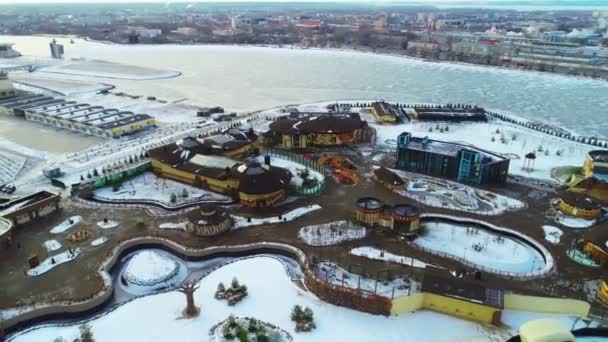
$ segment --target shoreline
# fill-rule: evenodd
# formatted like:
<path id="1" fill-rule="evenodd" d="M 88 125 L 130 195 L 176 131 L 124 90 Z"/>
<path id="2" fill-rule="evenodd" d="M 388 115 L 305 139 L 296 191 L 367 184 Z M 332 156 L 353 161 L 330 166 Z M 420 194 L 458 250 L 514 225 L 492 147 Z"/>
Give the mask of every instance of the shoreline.
<path id="1" fill-rule="evenodd" d="M 229 44 L 221 43 L 217 44 L 207 43 L 174 43 L 158 44 L 154 43 L 134 44 L 119 43 L 93 39 L 87 36 L 74 36 L 88 42 L 119 46 L 121 47 L 128 46 L 153 46 L 157 47 L 164 46 L 187 46 L 196 47 L 200 46 L 215 47 L 267 48 L 274 49 L 297 50 L 306 50 L 334 52 L 351 52 L 379 56 L 384 56 L 402 58 L 423 62 L 471 67 L 476 67 L 507 71 L 518 71 L 524 73 L 532 73 L 542 75 L 553 75 L 584 80 L 591 80 L 595 81 L 608 82 L 608 79 L 599 77 L 593 77 L 545 71 L 541 71 L 529 69 L 513 68 L 497 65 L 488 65 L 458 61 L 432 59 L 413 56 L 396 52 L 402 50 L 395 50 L 395 52 L 387 51 L 373 51 L 369 49 L 359 49 L 352 47 L 307 47 L 299 45 L 284 45 L 262 44 Z M 33 35 L 31 36 L 52 37 L 51 35 Z M 57 37 L 70 38 L 70 36 L 55 36 Z"/>

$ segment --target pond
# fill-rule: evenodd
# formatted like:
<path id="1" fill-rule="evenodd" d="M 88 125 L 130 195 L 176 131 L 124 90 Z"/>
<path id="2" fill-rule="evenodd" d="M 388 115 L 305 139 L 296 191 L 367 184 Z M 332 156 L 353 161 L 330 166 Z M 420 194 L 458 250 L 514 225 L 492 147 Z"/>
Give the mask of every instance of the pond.
<path id="1" fill-rule="evenodd" d="M 522 237 L 500 231 L 474 221 L 466 221 L 460 222 L 435 218 L 427 218 L 422 223 L 423 233 L 411 243 L 430 253 L 437 254 L 461 261 L 474 267 L 494 273 L 510 273 L 516 275 L 522 275 L 542 271 L 547 263 L 547 256 L 543 254 L 533 242 L 527 240 Z"/>

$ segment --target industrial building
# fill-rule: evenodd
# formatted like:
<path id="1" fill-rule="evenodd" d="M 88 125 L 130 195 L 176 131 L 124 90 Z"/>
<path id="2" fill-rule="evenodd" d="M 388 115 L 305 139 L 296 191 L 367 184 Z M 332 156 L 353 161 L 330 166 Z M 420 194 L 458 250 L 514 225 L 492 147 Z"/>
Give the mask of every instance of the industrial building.
<path id="1" fill-rule="evenodd" d="M 6 114 L 24 118 L 41 124 L 69 130 L 84 134 L 101 137 L 114 138 L 156 126 L 156 120 L 148 114 L 137 114 L 133 112 L 76 102 L 45 95 L 13 90 L 11 81 L 0 78 L 0 114 Z M 8 94 L 2 98 L 2 93 Z"/>
<path id="2" fill-rule="evenodd" d="M 266 157 L 264 163 L 245 163 L 225 156 L 238 151 L 244 151 L 252 147 L 252 142 L 242 146 L 235 145 L 234 149 L 226 151 L 221 148 L 209 149 L 204 140 L 193 138 L 187 138 L 172 144 L 166 145 L 149 151 L 152 170 L 161 176 L 172 179 L 201 188 L 230 195 L 238 199 L 241 204 L 250 207 L 263 207 L 273 205 L 287 197 L 287 189 L 292 176 L 289 170 L 271 165 L 270 157 Z"/>
<path id="3" fill-rule="evenodd" d="M 368 142 L 372 140 L 375 134 L 375 130 L 367 125 L 367 122 L 362 120 L 357 113 L 294 113 L 280 118 L 270 124 L 270 130 L 264 134 L 266 142 L 273 145 L 278 145 L 283 148 L 288 149 L 304 149 L 310 147 L 323 147 L 343 145 L 353 143 Z"/>
<path id="4" fill-rule="evenodd" d="M 487 122 L 488 119 L 484 109 L 476 106 L 462 105 L 428 105 L 424 106 L 420 106 L 412 108 L 407 108 L 405 111 L 408 116 L 419 121 L 431 121 L 454 122 Z"/>
<path id="5" fill-rule="evenodd" d="M 378 226 L 389 229 L 398 235 L 407 236 L 411 236 L 416 234 L 420 227 L 420 212 L 418 208 L 407 204 L 400 204 L 393 206 L 384 205 L 379 199 L 371 197 L 365 197 L 357 200 L 356 205 L 355 220 L 365 225 L 372 226 Z"/>
<path id="6" fill-rule="evenodd" d="M 59 203 L 61 198 L 59 195 L 45 191 L 41 191 L 31 195 L 23 197 L 1 204 L 0 205 L 0 217 L 11 221 L 17 226 L 31 221 L 39 217 L 42 217 L 54 212 L 59 209 Z"/>
<path id="7" fill-rule="evenodd" d="M 502 184 L 506 182 L 510 159 L 469 145 L 432 140 L 427 137 L 421 138 L 413 137 L 411 133 L 405 132 L 398 136 L 396 168 L 412 172 L 450 179 L 465 183 L 471 183 L 480 185 L 491 184 Z"/>
<path id="8" fill-rule="evenodd" d="M 593 177 L 600 180 L 604 181 L 608 181 L 608 150 L 592 150 L 594 151 L 589 151 L 585 158 L 584 167 L 584 175 L 587 177 Z"/>
<path id="9" fill-rule="evenodd" d="M 400 122 L 403 118 L 407 118 L 409 122 L 409 117 L 402 109 L 395 105 L 393 105 L 383 101 L 372 103 L 372 114 L 378 123 L 395 123 Z"/>

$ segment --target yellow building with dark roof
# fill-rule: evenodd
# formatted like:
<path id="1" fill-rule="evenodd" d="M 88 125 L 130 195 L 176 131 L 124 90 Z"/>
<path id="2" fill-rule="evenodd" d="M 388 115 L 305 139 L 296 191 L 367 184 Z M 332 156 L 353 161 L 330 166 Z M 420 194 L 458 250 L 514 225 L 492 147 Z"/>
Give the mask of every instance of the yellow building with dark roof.
<path id="1" fill-rule="evenodd" d="M 289 170 L 271 165 L 270 158 L 266 158 L 265 163 L 245 163 L 220 155 L 212 155 L 204 154 L 200 152 L 209 152 L 208 147 L 191 139 L 185 139 L 175 144 L 170 144 L 149 151 L 152 171 L 162 176 L 201 188 L 208 189 L 212 191 L 230 195 L 238 199 L 242 205 L 250 207 L 264 207 L 274 205 L 287 197 L 287 191 L 292 176 Z M 240 150 L 244 146 L 239 146 L 235 148 Z"/>
<path id="2" fill-rule="evenodd" d="M 357 113 L 314 113 L 312 114 L 294 114 L 278 118 L 277 120 L 270 124 L 270 130 L 264 135 L 270 143 L 286 149 L 304 149 L 310 147 L 324 147 L 344 145 L 353 143 L 368 142 L 373 138 L 375 131 L 367 125 L 366 121 L 361 120 Z"/>

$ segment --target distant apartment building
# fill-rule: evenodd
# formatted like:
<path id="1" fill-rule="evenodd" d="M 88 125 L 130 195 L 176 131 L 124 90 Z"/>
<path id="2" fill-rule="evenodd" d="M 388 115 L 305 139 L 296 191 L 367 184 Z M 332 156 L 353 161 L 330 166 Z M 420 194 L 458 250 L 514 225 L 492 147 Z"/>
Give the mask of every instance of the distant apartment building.
<path id="1" fill-rule="evenodd" d="M 407 45 L 407 49 L 410 50 L 426 51 L 430 52 L 437 51 L 439 48 L 439 44 L 433 42 L 415 41 L 409 41 Z"/>
<path id="2" fill-rule="evenodd" d="M 138 35 L 139 37 L 148 38 L 155 38 L 163 34 L 161 29 L 152 29 L 144 27 L 128 27 L 127 29 L 127 33 L 130 34 Z"/>
<path id="3" fill-rule="evenodd" d="M 52 58 L 58 59 L 62 59 L 64 55 L 64 47 L 62 44 L 58 44 L 54 39 L 49 45 Z"/>
<path id="4" fill-rule="evenodd" d="M 411 133 L 405 132 L 398 136 L 397 147 L 397 158 L 396 167 L 411 172 L 419 173 L 436 177 L 442 177 L 465 183 L 471 183 L 480 185 L 505 183 L 509 166 L 509 159 L 473 146 L 455 143 L 432 140 L 427 137 L 421 138 L 413 137 Z"/>

